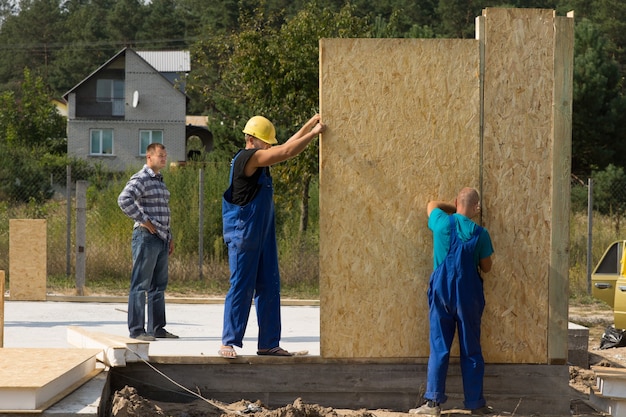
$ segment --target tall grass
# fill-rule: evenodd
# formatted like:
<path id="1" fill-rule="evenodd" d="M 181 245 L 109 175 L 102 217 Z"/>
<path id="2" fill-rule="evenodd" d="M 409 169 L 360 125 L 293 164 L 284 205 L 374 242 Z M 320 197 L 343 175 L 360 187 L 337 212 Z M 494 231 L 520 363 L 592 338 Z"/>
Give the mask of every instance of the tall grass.
<path id="1" fill-rule="evenodd" d="M 229 270 L 222 236 L 221 211 L 222 193 L 228 185 L 229 163 L 203 163 L 164 171 L 165 181 L 171 193 L 172 226 L 176 250 L 170 259 L 170 293 L 190 295 L 223 295 L 228 289 Z M 130 246 L 132 223 L 117 206 L 117 198 L 133 171 L 109 176 L 89 185 L 87 196 L 86 264 L 86 293 L 127 294 L 132 264 Z M 284 186 L 277 207 L 277 235 L 279 250 L 279 261 L 283 294 L 292 297 L 310 298 L 319 296 L 319 226 L 318 185 L 315 181 L 310 187 L 309 230 L 299 233 L 300 212 L 290 207 L 298 207 L 298 195 L 292 195 Z M 6 271 L 7 289 L 9 284 L 9 218 L 43 218 L 47 219 L 48 285 L 50 291 L 68 293 L 74 288 L 75 240 L 76 210 L 73 202 L 71 213 L 70 256 L 70 275 L 66 275 L 67 209 L 65 200 L 61 196 L 44 204 L 31 203 L 16 205 L 0 202 L 0 269 Z M 570 219 L 570 251 L 569 290 L 571 299 L 578 302 L 593 302 L 588 293 L 587 266 L 587 216 L 585 212 L 572 212 Z M 614 218 L 594 213 L 593 222 L 592 266 L 596 265 L 611 242 L 625 238 L 616 230 Z M 204 169 L 202 247 L 202 259 L 199 259 L 200 166 Z"/>
<path id="2" fill-rule="evenodd" d="M 164 180 L 171 194 L 172 227 L 175 250 L 170 258 L 169 273 L 170 277 L 169 292 L 177 294 L 223 295 L 229 287 L 229 272 L 226 249 L 222 235 L 221 211 L 222 195 L 228 184 L 229 164 L 205 162 L 164 170 Z M 104 293 L 118 295 L 127 293 L 132 265 L 131 252 L 131 239 L 133 223 L 117 206 L 117 197 L 134 171 L 112 174 L 89 183 L 87 194 L 86 227 L 86 265 L 85 294 Z M 58 198 L 41 205 L 24 204 L 15 206 L 0 202 L 0 269 L 7 271 L 7 285 L 10 278 L 8 274 L 9 218 L 43 218 L 47 220 L 48 286 L 50 292 L 72 293 L 75 285 L 76 217 L 75 201 L 71 203 L 70 274 L 67 276 L 67 207 L 62 195 Z M 318 209 L 317 186 L 313 185 L 311 189 L 309 230 L 302 234 L 298 232 L 300 212 L 277 205 L 277 234 L 283 294 L 294 297 L 316 297 L 318 293 Z M 203 195 L 203 224 L 200 232 L 200 166 L 204 172 Z M 286 194 L 280 200 L 296 200 L 298 196 Z M 298 206 L 291 203 L 288 207 Z"/>
<path id="3" fill-rule="evenodd" d="M 587 272 L 588 223 L 588 217 L 586 212 L 576 212 L 571 214 L 570 219 L 570 256 L 569 283 L 570 299 L 581 302 L 593 302 L 588 291 L 590 285 Z M 592 221 L 591 269 L 593 270 L 610 244 L 617 240 L 626 238 L 618 232 L 615 226 L 615 217 L 600 215 L 594 211 Z"/>

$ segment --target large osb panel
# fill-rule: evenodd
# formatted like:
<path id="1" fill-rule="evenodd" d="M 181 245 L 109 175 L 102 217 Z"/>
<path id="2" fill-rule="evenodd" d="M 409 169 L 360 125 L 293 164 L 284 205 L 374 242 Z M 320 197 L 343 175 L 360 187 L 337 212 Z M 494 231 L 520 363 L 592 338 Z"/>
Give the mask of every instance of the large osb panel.
<path id="1" fill-rule="evenodd" d="M 11 300 L 42 301 L 46 299 L 47 257 L 47 241 L 46 220 L 40 219 L 9 219 L 9 287 Z"/>
<path id="2" fill-rule="evenodd" d="M 550 305 L 550 278 L 566 279 L 567 271 L 565 263 L 554 264 L 553 244 L 560 251 L 567 251 L 562 242 L 551 242 L 554 235 L 566 240 L 568 214 L 562 205 L 556 214 L 553 206 L 559 198 L 569 199 L 569 189 L 555 190 L 555 184 L 564 185 L 563 176 L 555 182 L 553 169 L 555 158 L 561 158 L 560 167 L 568 163 L 559 155 L 568 155 L 565 141 L 555 141 L 553 119 L 555 87 L 555 16 L 552 10 L 524 9 L 486 9 L 483 14 L 485 55 L 484 62 L 484 171 L 483 194 L 485 211 L 482 219 L 491 233 L 496 253 L 494 266 L 485 283 L 487 304 L 483 326 L 483 339 L 492 344 L 488 358 L 489 362 L 549 363 L 548 351 L 550 308 L 561 311 L 553 317 L 563 321 L 562 306 Z M 563 288 L 563 283 L 555 282 L 559 288 Z M 566 177 L 569 171 L 560 173 Z"/>
<path id="3" fill-rule="evenodd" d="M 323 120 L 329 127 L 320 140 L 320 348 L 323 357 L 428 357 L 428 313 L 426 290 L 432 267 L 432 248 L 431 235 L 427 228 L 426 205 L 429 199 L 452 199 L 463 185 L 479 187 L 480 82 L 479 77 L 479 43 L 475 40 L 377 39 L 322 39 L 320 43 L 320 64 L 321 80 L 320 101 Z"/>

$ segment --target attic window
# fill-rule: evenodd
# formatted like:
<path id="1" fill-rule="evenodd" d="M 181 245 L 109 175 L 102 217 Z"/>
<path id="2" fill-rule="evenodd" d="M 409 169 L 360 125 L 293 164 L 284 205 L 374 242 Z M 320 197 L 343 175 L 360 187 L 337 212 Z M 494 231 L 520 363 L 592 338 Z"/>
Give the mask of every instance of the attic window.
<path id="1" fill-rule="evenodd" d="M 104 79 L 98 79 L 96 85 L 96 101 L 100 103 L 112 103 L 112 115 L 117 116 L 124 116 L 124 80 Z"/>
<path id="2" fill-rule="evenodd" d="M 97 102 L 111 102 L 116 99 L 124 99 L 124 80 L 98 79 L 96 87 L 96 98 Z"/>

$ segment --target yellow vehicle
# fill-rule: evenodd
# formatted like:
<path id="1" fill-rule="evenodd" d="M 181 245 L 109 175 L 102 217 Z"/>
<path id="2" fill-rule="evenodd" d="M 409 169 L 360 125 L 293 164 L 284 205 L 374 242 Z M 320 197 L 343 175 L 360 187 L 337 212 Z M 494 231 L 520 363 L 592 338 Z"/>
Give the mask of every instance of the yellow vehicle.
<path id="1" fill-rule="evenodd" d="M 592 293 L 593 297 L 605 302 L 613 308 L 614 314 L 614 326 L 618 329 L 626 329 L 626 240 L 620 240 L 612 243 L 606 250 L 604 254 L 592 273 Z"/>

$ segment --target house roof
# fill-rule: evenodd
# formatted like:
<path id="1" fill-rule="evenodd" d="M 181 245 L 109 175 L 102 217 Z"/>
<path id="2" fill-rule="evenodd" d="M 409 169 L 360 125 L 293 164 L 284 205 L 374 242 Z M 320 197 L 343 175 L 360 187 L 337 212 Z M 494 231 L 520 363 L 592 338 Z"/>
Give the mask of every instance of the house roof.
<path id="1" fill-rule="evenodd" d="M 67 117 L 68 115 L 67 103 L 62 100 L 58 99 L 51 99 L 52 103 L 56 108 L 59 114 L 63 116 Z"/>
<path id="2" fill-rule="evenodd" d="M 159 72 L 190 72 L 190 51 L 137 51 L 135 52 Z"/>
<path id="3" fill-rule="evenodd" d="M 133 53 L 137 55 L 149 65 L 153 68 L 166 79 L 168 78 L 162 75 L 163 72 L 171 72 L 167 71 L 160 70 L 154 66 L 151 62 L 147 60 L 143 57 L 136 51 L 130 48 L 126 47 L 117 53 L 94 71 L 73 87 L 62 96 L 66 103 L 69 94 L 73 92 L 83 84 L 97 73 L 108 66 L 111 62 L 115 60 L 120 56 L 126 54 L 127 51 Z M 160 65 L 157 58 L 155 58 L 155 63 Z M 173 52 L 187 52 L 188 55 L 188 51 L 170 51 Z M 168 52 L 166 51 L 160 51 L 163 52 Z"/>

